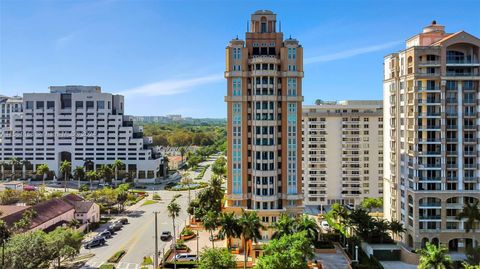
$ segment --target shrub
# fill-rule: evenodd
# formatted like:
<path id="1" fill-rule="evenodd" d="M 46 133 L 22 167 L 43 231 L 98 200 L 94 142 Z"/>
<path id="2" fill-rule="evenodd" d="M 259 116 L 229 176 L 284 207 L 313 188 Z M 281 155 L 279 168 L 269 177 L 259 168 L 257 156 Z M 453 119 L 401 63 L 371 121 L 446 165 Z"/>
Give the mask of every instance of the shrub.
<path id="1" fill-rule="evenodd" d="M 115 269 L 114 265 L 110 264 L 104 264 L 100 266 L 99 269 Z"/>
<path id="2" fill-rule="evenodd" d="M 153 196 L 153 200 L 161 200 L 160 194 L 159 196 L 157 193 L 154 193 Z"/>
<path id="3" fill-rule="evenodd" d="M 126 252 L 125 250 L 120 250 L 122 251 L 117 251 L 112 257 L 108 259 L 108 262 L 113 263 L 118 263 L 123 256 L 124 256 Z"/>
<path id="4" fill-rule="evenodd" d="M 181 235 L 188 236 L 196 234 L 190 229 L 186 227 L 185 227 L 181 233 Z"/>

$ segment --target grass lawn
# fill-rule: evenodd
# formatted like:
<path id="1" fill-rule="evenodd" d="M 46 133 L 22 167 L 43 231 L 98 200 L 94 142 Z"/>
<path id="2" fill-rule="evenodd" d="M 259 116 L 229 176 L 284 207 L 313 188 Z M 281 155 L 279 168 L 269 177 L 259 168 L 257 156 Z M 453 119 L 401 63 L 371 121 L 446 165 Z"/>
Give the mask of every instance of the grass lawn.
<path id="1" fill-rule="evenodd" d="M 144 206 L 158 203 L 158 201 L 152 200 L 147 200 L 141 205 Z"/>

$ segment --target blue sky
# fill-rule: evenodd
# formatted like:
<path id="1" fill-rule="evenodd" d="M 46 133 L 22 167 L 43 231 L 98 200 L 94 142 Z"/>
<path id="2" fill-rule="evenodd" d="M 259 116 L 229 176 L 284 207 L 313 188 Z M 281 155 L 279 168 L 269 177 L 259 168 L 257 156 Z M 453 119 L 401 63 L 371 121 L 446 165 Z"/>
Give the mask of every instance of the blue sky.
<path id="1" fill-rule="evenodd" d="M 366 1 L 199 1 L 175 1 L 121 0 L 77 1 L 73 0 L 55 1 L 0 0 L 0 94 L 13 95 L 25 92 L 46 92 L 49 85 L 100 85 L 104 91 L 126 94 L 126 112 L 135 115 L 160 115 L 176 113 L 197 117 L 226 117 L 226 106 L 224 102 L 226 83 L 223 79 L 225 48 L 231 38 L 243 38 L 250 14 L 259 9 L 270 9 L 276 13 L 286 37 L 291 36 L 298 39 L 304 47 L 305 67 L 304 90 L 305 104 L 311 104 L 316 99 L 332 100 L 353 99 L 382 99 L 382 61 L 384 55 L 403 48 L 405 39 L 417 33 L 434 19 L 440 24 L 445 25 L 448 32 L 463 30 L 480 37 L 480 20 L 477 12 L 480 8 L 480 1 Z"/>

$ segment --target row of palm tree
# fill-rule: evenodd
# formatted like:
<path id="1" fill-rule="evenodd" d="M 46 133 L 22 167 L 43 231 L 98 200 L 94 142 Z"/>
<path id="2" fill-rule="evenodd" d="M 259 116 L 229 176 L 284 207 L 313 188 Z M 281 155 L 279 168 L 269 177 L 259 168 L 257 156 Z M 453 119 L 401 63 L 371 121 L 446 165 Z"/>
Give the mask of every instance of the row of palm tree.
<path id="1" fill-rule="evenodd" d="M 19 166 L 23 167 L 22 168 L 22 178 L 26 178 L 26 173 L 27 167 L 31 165 L 31 162 L 28 160 L 20 160 L 16 157 L 12 157 L 10 160 L 6 161 L 0 161 L 0 166 L 1 178 L 4 179 L 5 177 L 5 168 L 7 165 L 11 167 L 11 179 L 15 181 L 16 173 L 15 168 Z"/>

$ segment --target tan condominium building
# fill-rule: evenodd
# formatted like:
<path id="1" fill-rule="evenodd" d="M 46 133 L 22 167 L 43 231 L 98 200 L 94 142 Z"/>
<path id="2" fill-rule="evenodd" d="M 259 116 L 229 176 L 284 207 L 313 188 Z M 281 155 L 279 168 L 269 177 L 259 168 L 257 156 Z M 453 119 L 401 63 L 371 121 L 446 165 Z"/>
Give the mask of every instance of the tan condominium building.
<path id="1" fill-rule="evenodd" d="M 324 211 L 326 206 L 336 203 L 353 206 L 357 205 L 366 197 L 383 197 L 383 101 L 355 101 L 351 100 L 335 102 L 319 102 L 315 105 L 303 107 L 303 186 L 305 198 L 304 202 L 306 206 L 314 206 Z"/>
<path id="2" fill-rule="evenodd" d="M 406 40 L 406 50 L 387 55 L 384 60 L 384 120 L 385 124 L 384 145 L 384 205 L 385 217 L 403 222 L 407 230 L 403 239 L 408 246 L 418 248 L 429 242 L 446 244 L 451 251 L 462 251 L 472 243 L 472 232 L 468 233 L 467 222 L 456 219 L 457 214 L 462 211 L 464 205 L 480 199 L 479 168 L 479 123 L 480 39 L 465 32 L 446 33 L 445 28 L 434 21 L 420 33 Z"/>
<path id="3" fill-rule="evenodd" d="M 277 15 L 267 10 L 260 10 L 252 14 L 245 40 L 237 39 L 231 40 L 226 49 L 226 63 L 227 95 L 225 99 L 228 107 L 227 139 L 228 143 L 228 174 L 226 210 L 240 213 L 241 209 L 258 211 L 258 214 L 267 225 L 276 221 L 281 213 L 296 215 L 302 213 L 301 150 L 302 80 L 303 74 L 303 49 L 297 40 L 290 38 L 284 39 L 282 32 L 277 31 Z M 271 231 L 265 231 L 262 236 L 267 240 L 271 235 Z"/>

